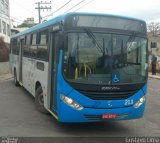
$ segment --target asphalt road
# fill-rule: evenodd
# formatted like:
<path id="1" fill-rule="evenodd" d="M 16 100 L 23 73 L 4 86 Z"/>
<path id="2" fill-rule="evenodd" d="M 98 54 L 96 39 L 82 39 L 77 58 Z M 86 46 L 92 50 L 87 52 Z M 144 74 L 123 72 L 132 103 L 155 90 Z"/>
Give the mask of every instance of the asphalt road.
<path id="1" fill-rule="evenodd" d="M 18 87 L 18 88 L 14 86 L 13 79 L 4 81 L 0 81 L 0 136 L 7 136 L 40 137 L 38 136 L 45 137 L 112 137 L 141 136 L 160 136 L 160 80 L 153 79 L 149 79 L 148 85 L 149 85 L 147 97 L 147 104 L 145 112 L 144 118 L 136 120 L 126 121 L 121 121 L 100 123 L 96 123 L 66 124 L 59 123 L 50 115 L 45 115 L 40 113 L 36 110 L 34 102 L 34 98 L 22 87 Z"/>

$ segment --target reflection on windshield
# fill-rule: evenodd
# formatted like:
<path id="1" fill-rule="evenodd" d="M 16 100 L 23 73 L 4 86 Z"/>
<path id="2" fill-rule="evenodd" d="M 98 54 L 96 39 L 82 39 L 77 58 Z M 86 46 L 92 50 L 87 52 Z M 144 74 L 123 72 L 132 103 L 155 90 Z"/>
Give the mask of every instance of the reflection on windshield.
<path id="1" fill-rule="evenodd" d="M 118 35 L 86 32 L 87 33 L 68 33 L 68 47 L 64 54 L 64 74 L 67 79 L 77 82 L 100 84 L 104 83 L 107 84 L 112 84 L 129 83 L 142 82 L 146 80 L 146 75 L 147 71 L 146 64 L 146 47 L 147 43 L 146 39 L 133 36 Z M 118 80 L 113 80 L 113 78 L 118 78 Z"/>

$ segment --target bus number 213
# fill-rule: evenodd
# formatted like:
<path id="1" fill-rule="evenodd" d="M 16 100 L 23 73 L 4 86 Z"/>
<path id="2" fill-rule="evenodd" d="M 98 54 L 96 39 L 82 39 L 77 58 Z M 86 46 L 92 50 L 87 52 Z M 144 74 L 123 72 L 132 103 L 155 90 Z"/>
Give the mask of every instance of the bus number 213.
<path id="1" fill-rule="evenodd" d="M 125 104 L 124 102 L 125 106 L 133 105 L 133 99 L 129 100 L 127 100 L 129 99 L 125 100 Z"/>

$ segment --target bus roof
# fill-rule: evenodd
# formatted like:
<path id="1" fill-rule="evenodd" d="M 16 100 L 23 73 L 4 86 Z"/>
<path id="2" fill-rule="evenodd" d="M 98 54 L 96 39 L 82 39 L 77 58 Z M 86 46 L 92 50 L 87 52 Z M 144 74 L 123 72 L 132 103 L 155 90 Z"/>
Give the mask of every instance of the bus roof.
<path id="1" fill-rule="evenodd" d="M 40 24 L 34 26 L 24 31 L 12 36 L 11 38 L 13 38 L 27 34 L 37 30 L 42 29 L 48 26 L 50 26 L 56 23 L 66 19 L 67 16 L 72 15 L 90 15 L 105 16 L 119 18 L 131 20 L 139 21 L 143 23 L 145 23 L 145 21 L 139 19 L 128 17 L 117 15 L 108 14 L 96 13 L 79 12 L 68 12 L 70 13 L 66 13 L 58 16 L 47 21 Z"/>

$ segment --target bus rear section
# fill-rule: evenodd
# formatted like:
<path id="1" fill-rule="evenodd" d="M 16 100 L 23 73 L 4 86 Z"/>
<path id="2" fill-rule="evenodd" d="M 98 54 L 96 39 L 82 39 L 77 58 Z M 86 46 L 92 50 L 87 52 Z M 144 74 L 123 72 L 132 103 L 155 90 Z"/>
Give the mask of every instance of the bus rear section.
<path id="1" fill-rule="evenodd" d="M 63 48 L 59 52 L 59 62 L 57 70 L 57 85 L 56 96 L 57 104 L 56 111 L 53 106 L 52 110 L 56 112 L 59 121 L 64 122 L 94 122 L 110 120 L 126 120 L 135 119 L 143 117 L 146 102 L 147 80 L 147 44 L 146 27 L 144 22 L 133 19 L 129 19 L 120 17 L 103 16 L 95 15 L 78 15 L 74 14 L 68 17 L 69 21 L 67 26 L 65 33 L 66 40 Z"/>

